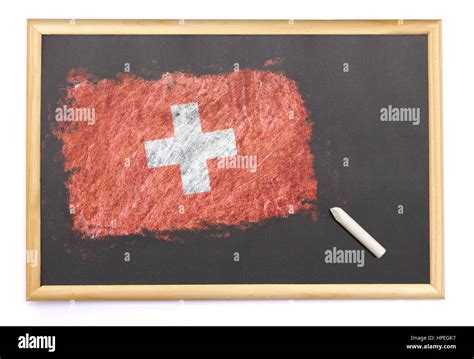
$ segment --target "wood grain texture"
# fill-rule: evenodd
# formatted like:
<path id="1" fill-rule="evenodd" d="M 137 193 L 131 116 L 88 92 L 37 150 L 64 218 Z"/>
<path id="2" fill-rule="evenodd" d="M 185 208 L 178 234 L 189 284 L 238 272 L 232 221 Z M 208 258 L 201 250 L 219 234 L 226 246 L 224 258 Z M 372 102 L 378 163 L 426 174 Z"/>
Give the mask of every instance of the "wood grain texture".
<path id="1" fill-rule="evenodd" d="M 323 299 L 402 298 L 414 298 L 427 299 L 444 298 L 444 254 L 442 104 L 441 53 L 441 20 L 416 20 L 324 21 L 302 20 L 243 21 L 233 20 L 206 21 L 150 20 L 28 20 L 27 96 L 27 208 L 26 249 L 39 252 L 39 261 L 37 267 L 26 264 L 26 296 L 28 300 L 108 300 L 112 299 L 143 300 L 161 299 L 165 300 L 188 299 L 306 299 L 319 298 Z M 380 35 L 415 34 L 428 34 L 429 132 L 430 260 L 430 284 L 376 284 L 258 285 L 89 285 L 67 286 L 41 286 L 40 239 L 40 113 L 41 91 L 41 38 L 43 34 L 326 34 Z"/>
<path id="2" fill-rule="evenodd" d="M 355 34 L 427 34 L 438 26 L 438 20 L 296 20 L 248 20 L 121 20 L 69 20 L 31 20 L 31 24 L 42 34 Z"/>
<path id="3" fill-rule="evenodd" d="M 26 197 L 27 201 L 26 206 L 26 234 L 27 238 L 26 251 L 35 251 L 38 255 L 38 262 L 36 266 L 26 263 L 27 284 L 26 289 L 26 294 L 28 299 L 40 286 L 41 269 L 40 257 L 40 225 L 41 221 L 40 204 L 40 124 L 41 84 L 41 33 L 36 30 L 30 22 L 28 22 L 27 39 L 27 148 L 26 171 L 27 175 L 26 182 Z"/>
<path id="4" fill-rule="evenodd" d="M 67 286 L 42 286 L 31 295 L 30 300 L 125 300 L 202 300 L 211 299 L 216 300 L 269 299 L 351 299 L 382 299 L 395 298 L 402 299 L 406 298 L 433 299 L 440 298 L 439 291 L 429 284 L 346 284 L 294 285 L 253 284 L 255 285 L 89 285 Z"/>
<path id="5" fill-rule="evenodd" d="M 444 281 L 444 212 L 443 179 L 443 142 L 442 119 L 442 72 L 441 63 L 442 59 L 441 46 L 441 22 L 439 22 L 428 35 L 428 75 L 429 97 L 429 168 L 430 224 L 430 282 L 438 291 L 443 299 L 445 294 Z"/>

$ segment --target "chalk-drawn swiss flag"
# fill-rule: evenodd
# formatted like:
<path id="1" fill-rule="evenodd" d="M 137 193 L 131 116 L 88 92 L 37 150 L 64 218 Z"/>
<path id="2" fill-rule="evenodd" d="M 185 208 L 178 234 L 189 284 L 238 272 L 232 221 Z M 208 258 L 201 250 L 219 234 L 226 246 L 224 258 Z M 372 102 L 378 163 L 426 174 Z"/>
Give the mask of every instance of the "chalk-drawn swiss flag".
<path id="1" fill-rule="evenodd" d="M 65 184 L 68 190 L 73 226 L 73 230 L 88 238 L 102 238 L 107 236 L 152 233 L 157 237 L 166 238 L 170 234 L 182 231 L 200 231 L 237 227 L 244 228 L 276 217 L 283 218 L 299 213 L 306 213 L 314 218 L 317 184 L 313 168 L 313 157 L 310 147 L 312 125 L 296 83 L 281 73 L 256 70 L 248 70 L 218 75 L 196 76 L 179 72 L 168 74 L 157 80 L 148 80 L 119 73 L 115 79 L 96 79 L 83 69 L 74 69 L 69 72 L 64 96 L 59 105 L 74 109 L 95 109 L 94 121 L 79 121 L 78 118 L 54 122 L 54 133 L 62 142 L 62 152 L 67 179 Z"/>

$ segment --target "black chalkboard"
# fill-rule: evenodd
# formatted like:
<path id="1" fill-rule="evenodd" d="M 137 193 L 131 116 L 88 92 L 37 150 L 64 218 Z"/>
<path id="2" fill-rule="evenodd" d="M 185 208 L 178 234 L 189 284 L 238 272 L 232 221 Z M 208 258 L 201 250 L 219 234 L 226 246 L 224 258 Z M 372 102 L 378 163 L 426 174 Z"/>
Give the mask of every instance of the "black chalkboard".
<path id="1" fill-rule="evenodd" d="M 427 35 L 90 35 L 42 35 L 41 155 L 41 284 L 46 285 L 101 284 L 224 284 L 415 283 L 430 283 L 429 270 L 428 68 Z M 225 74 L 248 69 L 281 74 L 296 84 L 308 112 L 312 130 L 310 149 L 313 156 L 312 164 L 317 181 L 316 218 L 300 213 L 241 228 L 230 228 L 226 237 L 222 238 L 207 231 L 181 233 L 178 240 L 167 240 L 148 233 L 88 238 L 73 230 L 73 220 L 66 183 L 72 174 L 64 168 L 63 143 L 55 134 L 54 112 L 64 95 L 67 75 L 73 69 L 87 69 L 96 82 L 123 74 L 125 63 L 131 64 L 129 75 L 150 81 L 162 78 L 163 74 L 180 72 L 199 76 Z M 327 263 L 328 250 L 363 250 L 362 246 L 334 221 L 329 211 L 332 206 L 342 207 L 372 234 L 388 251 L 380 260 L 365 251 L 363 266 L 352 263 Z M 419 124 L 408 121 L 381 121 L 381 110 L 389 107 L 419 109 Z"/>

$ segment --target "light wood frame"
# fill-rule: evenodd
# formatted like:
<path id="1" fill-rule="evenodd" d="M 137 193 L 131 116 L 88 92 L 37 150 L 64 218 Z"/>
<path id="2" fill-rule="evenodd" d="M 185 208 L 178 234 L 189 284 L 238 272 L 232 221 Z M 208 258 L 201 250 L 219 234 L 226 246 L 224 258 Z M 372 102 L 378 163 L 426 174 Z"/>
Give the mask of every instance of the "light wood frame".
<path id="1" fill-rule="evenodd" d="M 296 20 L 249 21 L 231 20 L 214 21 L 184 20 L 28 20 L 27 63 L 27 116 L 26 245 L 27 253 L 38 253 L 38 261 L 36 266 L 26 263 L 26 300 L 55 300 L 160 299 L 164 300 L 179 299 L 269 299 L 354 298 L 416 298 L 423 299 L 444 298 L 443 157 L 442 116 L 441 35 L 441 20 L 328 21 Z M 41 285 L 40 178 L 40 123 L 42 35 L 50 34 L 306 34 L 393 35 L 426 34 L 428 38 L 429 144 L 429 182 L 430 284 L 293 284 L 275 285 L 271 284 L 237 285 Z"/>

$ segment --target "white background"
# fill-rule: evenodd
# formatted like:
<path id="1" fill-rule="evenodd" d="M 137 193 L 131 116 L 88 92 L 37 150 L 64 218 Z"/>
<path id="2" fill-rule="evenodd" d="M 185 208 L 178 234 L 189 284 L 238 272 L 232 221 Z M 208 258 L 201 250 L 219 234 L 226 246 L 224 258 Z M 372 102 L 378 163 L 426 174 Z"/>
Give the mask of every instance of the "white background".
<path id="1" fill-rule="evenodd" d="M 0 325 L 267 325 L 474 325 L 474 311 L 472 305 L 474 298 L 474 248 L 473 173 L 474 119 L 472 108 L 474 101 L 473 81 L 474 41 L 473 9 L 467 5 L 473 1 L 356 1 L 250 1 L 238 0 L 225 2 L 216 0 L 172 1 L 99 1 L 95 0 L 65 1 L 14 1 L 2 2 L 0 57 L 0 110 L 0 182 Z M 253 19 L 443 19 L 444 128 L 445 150 L 445 231 L 446 253 L 446 299 L 433 301 L 425 300 L 343 300 L 296 301 L 158 302 L 76 302 L 74 306 L 68 302 L 25 302 L 25 151 L 26 63 L 26 18 L 94 18 Z"/>

